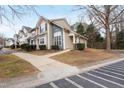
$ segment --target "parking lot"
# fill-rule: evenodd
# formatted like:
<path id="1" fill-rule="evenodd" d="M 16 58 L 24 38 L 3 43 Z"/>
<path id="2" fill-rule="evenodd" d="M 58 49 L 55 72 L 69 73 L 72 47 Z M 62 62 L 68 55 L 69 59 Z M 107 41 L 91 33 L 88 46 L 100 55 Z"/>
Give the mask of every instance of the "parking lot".
<path id="1" fill-rule="evenodd" d="M 122 61 L 109 65 L 102 67 L 83 73 L 68 77 L 58 80 L 50 82 L 49 83 L 37 86 L 35 87 L 38 88 L 124 88 L 124 61 Z"/>

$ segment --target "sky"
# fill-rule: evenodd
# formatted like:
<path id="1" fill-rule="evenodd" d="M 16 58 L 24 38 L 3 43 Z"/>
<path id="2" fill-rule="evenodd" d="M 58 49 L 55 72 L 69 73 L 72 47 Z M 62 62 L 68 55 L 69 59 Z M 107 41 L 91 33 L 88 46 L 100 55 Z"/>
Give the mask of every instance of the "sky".
<path id="1" fill-rule="evenodd" d="M 64 18 L 66 18 L 69 23 L 70 24 L 74 24 L 76 22 L 80 21 L 80 17 L 78 16 L 83 15 L 85 15 L 80 11 L 72 11 L 74 10 L 76 6 L 68 5 L 49 5 L 51 6 L 47 5 L 40 5 L 42 6 L 37 6 L 35 7 L 37 11 L 40 16 L 43 16 L 49 19 Z M 0 23 L 0 33 L 4 34 L 4 36 L 8 38 L 12 38 L 15 33 L 17 34 L 20 29 L 21 31 L 21 27 L 24 26 L 28 26 L 32 28 L 35 27 L 36 24 L 39 18 L 39 16 L 38 16 L 33 12 L 27 12 L 27 13 L 21 16 L 21 20 L 17 19 L 19 18 L 12 19 L 13 24 L 12 24 L 5 20 L 4 21 L 1 25 Z M 8 10 L 8 17 L 11 18 L 11 13 L 10 15 Z M 84 17 L 83 21 L 87 21 Z"/>

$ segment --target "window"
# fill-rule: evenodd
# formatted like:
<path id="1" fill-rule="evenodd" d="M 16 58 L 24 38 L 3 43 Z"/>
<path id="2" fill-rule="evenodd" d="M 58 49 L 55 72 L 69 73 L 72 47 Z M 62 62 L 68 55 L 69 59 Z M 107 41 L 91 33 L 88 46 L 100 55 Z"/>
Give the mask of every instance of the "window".
<path id="1" fill-rule="evenodd" d="M 47 27 L 46 23 L 42 23 L 44 24 L 41 24 L 40 29 L 40 33 L 45 32 Z"/>
<path id="2" fill-rule="evenodd" d="M 31 45 L 33 45 L 34 41 L 32 39 L 31 41 Z"/>
<path id="3" fill-rule="evenodd" d="M 54 25 L 53 25 L 53 31 L 56 32 L 63 30 L 59 27 Z"/>
<path id="4" fill-rule="evenodd" d="M 55 36 L 54 39 L 54 44 L 57 45 L 62 46 L 62 37 L 60 36 Z"/>
<path id="5" fill-rule="evenodd" d="M 33 31 L 32 34 L 32 36 L 35 36 L 35 31 Z"/>
<path id="6" fill-rule="evenodd" d="M 44 45 L 45 43 L 45 38 L 43 36 L 40 40 L 40 45 Z"/>

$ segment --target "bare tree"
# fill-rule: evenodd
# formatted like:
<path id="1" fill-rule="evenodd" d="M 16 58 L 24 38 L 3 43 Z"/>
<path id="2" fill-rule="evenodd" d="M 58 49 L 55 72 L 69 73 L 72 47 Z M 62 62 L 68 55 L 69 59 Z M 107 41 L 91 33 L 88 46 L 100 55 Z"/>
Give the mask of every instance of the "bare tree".
<path id="1" fill-rule="evenodd" d="M 23 14 L 24 15 L 32 11 L 36 13 L 35 14 L 39 16 L 39 15 L 36 10 L 35 7 L 37 6 L 24 5 L 20 6 L 22 5 L 0 5 L 0 23 L 2 24 L 4 20 L 7 20 L 8 22 L 13 23 L 12 21 L 14 20 L 12 19 L 18 18 L 20 21 Z"/>
<path id="2" fill-rule="evenodd" d="M 94 21 L 94 24 L 100 28 L 101 28 L 105 31 L 106 37 L 106 49 L 109 50 L 111 49 L 110 33 L 112 31 L 113 27 L 112 25 L 119 22 L 120 21 L 122 20 L 117 21 L 117 18 L 121 16 L 122 15 L 124 11 L 124 7 L 123 6 L 115 5 L 90 5 L 88 6 L 79 6 L 79 10 L 84 9 L 86 9 L 88 14 L 89 16 L 90 14 L 90 20 L 91 18 L 93 23 Z"/>

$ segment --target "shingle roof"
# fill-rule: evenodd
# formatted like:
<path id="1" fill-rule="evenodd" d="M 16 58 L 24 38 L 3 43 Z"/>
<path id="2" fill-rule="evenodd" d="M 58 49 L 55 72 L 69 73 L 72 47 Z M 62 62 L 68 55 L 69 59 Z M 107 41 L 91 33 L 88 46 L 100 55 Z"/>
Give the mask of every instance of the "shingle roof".
<path id="1" fill-rule="evenodd" d="M 63 28 L 65 28 L 69 30 L 69 31 L 74 33 L 75 34 L 79 35 L 79 34 L 72 30 L 71 26 L 69 25 L 66 19 L 66 18 L 50 19 L 49 21 L 48 19 L 42 16 L 41 16 L 38 21 L 36 25 L 36 28 L 40 26 L 42 19 L 43 19 L 50 22 Z M 59 22 L 60 20 L 62 22 L 63 20 L 64 24 L 60 24 Z M 79 36 L 81 36 L 86 39 L 87 38 L 81 35 Z M 65 26 L 65 24 L 66 24 L 66 25 Z"/>
<path id="2" fill-rule="evenodd" d="M 32 29 L 31 27 L 23 26 L 22 25 L 22 30 L 26 29 L 29 33 Z"/>

